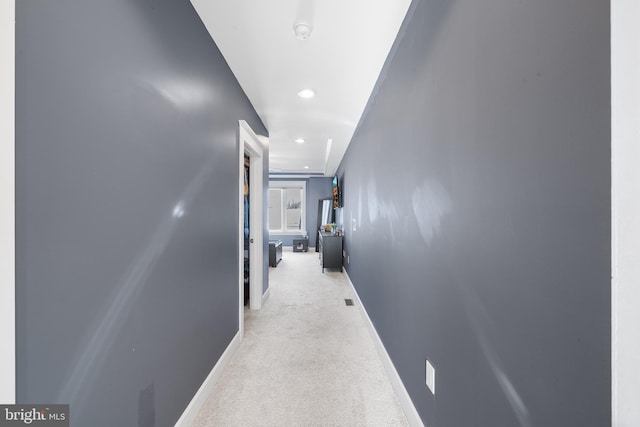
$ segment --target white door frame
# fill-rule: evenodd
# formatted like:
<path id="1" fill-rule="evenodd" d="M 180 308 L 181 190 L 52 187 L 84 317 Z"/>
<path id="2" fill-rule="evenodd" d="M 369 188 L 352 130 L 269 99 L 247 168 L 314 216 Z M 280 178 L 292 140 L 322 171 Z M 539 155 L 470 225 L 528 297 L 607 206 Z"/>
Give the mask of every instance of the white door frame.
<path id="1" fill-rule="evenodd" d="M 640 237 L 638 189 L 640 178 L 637 163 L 640 152 L 638 141 L 640 130 L 637 119 L 640 112 L 640 84 L 637 77 L 640 70 L 640 31 L 637 26 L 640 21 L 640 4 L 634 1 L 614 0 L 611 4 L 611 99 L 612 129 L 611 141 L 612 161 L 612 266 L 611 300 L 612 372 L 611 376 L 612 390 L 612 426 L 626 426 L 637 425 L 640 421 L 640 409 L 637 404 L 637 398 L 640 392 L 640 373 L 637 366 L 640 361 L 640 343 L 636 326 L 640 317 L 637 308 L 640 303 L 638 252 Z"/>
<path id="2" fill-rule="evenodd" d="M 239 170 L 239 268 L 240 321 L 241 329 L 243 331 L 244 295 L 243 265 L 244 261 L 243 245 L 244 237 L 243 231 L 244 215 L 243 195 L 244 179 L 244 154 L 250 157 L 250 230 L 250 238 L 252 242 L 249 246 L 250 267 L 249 308 L 253 310 L 261 309 L 263 293 L 263 262 L 264 258 L 263 243 L 263 158 L 264 148 L 262 142 L 245 121 L 241 120 L 239 124 L 239 142 L 238 146 Z"/>
<path id="3" fill-rule="evenodd" d="M 1 1 L 0 6 L 0 195 L 0 343 L 0 403 L 7 404 L 14 403 L 16 398 L 15 333 L 15 123 L 15 5 L 15 1 Z"/>

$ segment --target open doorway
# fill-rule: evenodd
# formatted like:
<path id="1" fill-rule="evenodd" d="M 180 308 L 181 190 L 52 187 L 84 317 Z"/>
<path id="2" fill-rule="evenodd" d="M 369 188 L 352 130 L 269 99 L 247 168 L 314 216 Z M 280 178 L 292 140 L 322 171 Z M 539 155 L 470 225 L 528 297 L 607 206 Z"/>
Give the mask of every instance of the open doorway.
<path id="1" fill-rule="evenodd" d="M 243 302 L 245 307 L 248 306 L 250 295 L 250 218 L 250 194 L 251 190 L 250 183 L 250 158 L 245 151 L 244 158 L 244 162 L 243 209 L 243 259 L 244 263 L 243 268 L 243 289 L 244 295 Z"/>
<path id="2" fill-rule="evenodd" d="M 263 288 L 263 260 L 264 256 L 263 243 L 263 150 L 263 144 L 245 121 L 239 121 L 239 142 L 238 146 L 239 170 L 239 260 L 239 318 L 241 332 L 243 329 L 245 298 L 250 309 L 255 310 L 262 308 Z M 248 298 L 245 297 L 245 257 L 247 260 L 247 264 Z M 245 213 L 245 200 L 248 208 Z M 244 226 L 246 217 L 248 227 Z"/>

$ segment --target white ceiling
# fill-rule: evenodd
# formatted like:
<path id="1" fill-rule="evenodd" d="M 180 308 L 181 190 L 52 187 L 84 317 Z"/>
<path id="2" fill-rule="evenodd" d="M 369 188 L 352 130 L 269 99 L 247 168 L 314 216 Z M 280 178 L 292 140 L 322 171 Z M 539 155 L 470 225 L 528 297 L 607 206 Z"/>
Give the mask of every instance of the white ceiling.
<path id="1" fill-rule="evenodd" d="M 345 152 L 410 4 L 409 0 L 191 0 L 195 8 L 269 132 L 270 172 L 334 174 Z M 309 23 L 312 28 L 311 37 L 303 41 L 296 38 L 293 27 L 298 22 Z M 317 94 L 313 99 L 301 99 L 296 94 L 302 88 L 313 88 Z M 294 141 L 301 137 L 306 141 L 301 145 Z"/>

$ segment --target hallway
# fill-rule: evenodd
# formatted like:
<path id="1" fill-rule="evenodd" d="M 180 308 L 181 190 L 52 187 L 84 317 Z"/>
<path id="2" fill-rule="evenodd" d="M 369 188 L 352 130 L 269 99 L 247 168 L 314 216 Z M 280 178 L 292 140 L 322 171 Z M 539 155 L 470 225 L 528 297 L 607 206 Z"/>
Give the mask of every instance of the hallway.
<path id="1" fill-rule="evenodd" d="M 198 425 L 388 425 L 399 404 L 380 395 L 390 389 L 358 311 L 365 306 L 381 337 L 398 374 L 389 376 L 411 426 L 640 426 L 640 345 L 636 325 L 640 322 L 639 197 L 640 36 L 640 2 L 566 0 L 535 2 L 413 1 L 379 2 L 382 8 L 411 3 L 400 25 L 366 25 L 375 6 L 366 2 L 288 0 L 283 2 L 136 1 L 120 0 L 105 2 L 16 0 L 3 3 L 0 84 L 1 173 L 0 279 L 0 403 L 69 404 L 73 426 L 191 427 L 202 410 Z M 258 272 L 270 296 L 263 311 L 246 313 L 246 326 L 238 291 L 243 256 L 240 251 L 241 121 L 250 126 L 262 145 L 263 184 L 252 186 L 252 194 L 264 194 L 262 220 L 268 225 L 269 179 L 307 181 L 306 193 L 298 231 L 316 232 L 315 199 L 328 197 L 314 181 L 335 179 L 339 183 L 345 264 L 363 304 L 344 305 L 352 290 L 346 276 L 334 271 L 321 275 L 316 253 L 285 253 L 284 261 L 270 272 L 266 255 Z M 253 228 L 264 255 L 268 254 L 269 226 Z M 376 67 L 364 63 L 369 51 L 389 47 Z M 308 41 L 295 34 L 305 14 L 313 32 Z M 435 370 L 436 396 L 426 387 L 427 360 Z M 236 59 L 224 49 L 227 40 L 239 47 Z M 366 79 L 369 71 L 371 90 L 355 90 Z M 378 38 L 388 29 L 388 46 Z"/>
<path id="2" fill-rule="evenodd" d="M 322 273 L 316 252 L 294 253 L 287 246 L 278 267 L 269 269 L 271 294 L 261 311 L 246 311 L 244 340 L 196 420 L 194 427 L 217 426 L 400 426 L 408 424 L 373 344 L 372 340 L 357 307 L 345 305 L 345 299 L 355 299 L 345 275 L 335 270 Z"/>

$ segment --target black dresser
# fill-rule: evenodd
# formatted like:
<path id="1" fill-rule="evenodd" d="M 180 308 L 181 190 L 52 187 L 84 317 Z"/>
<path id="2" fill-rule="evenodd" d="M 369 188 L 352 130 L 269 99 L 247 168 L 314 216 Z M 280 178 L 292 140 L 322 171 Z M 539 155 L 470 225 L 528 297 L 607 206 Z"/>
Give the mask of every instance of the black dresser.
<path id="1" fill-rule="evenodd" d="M 319 232 L 318 240 L 319 244 L 319 255 L 323 273 L 325 268 L 339 268 L 342 272 L 342 236 L 337 236 L 327 232 Z"/>

